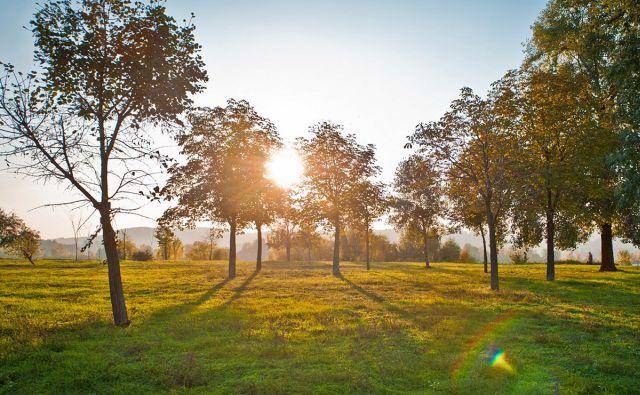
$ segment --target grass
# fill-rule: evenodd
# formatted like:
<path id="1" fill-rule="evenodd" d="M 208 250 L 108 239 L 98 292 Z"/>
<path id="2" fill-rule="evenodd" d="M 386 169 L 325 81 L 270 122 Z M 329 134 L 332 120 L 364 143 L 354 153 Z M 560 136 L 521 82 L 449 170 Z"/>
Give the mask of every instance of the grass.
<path id="1" fill-rule="evenodd" d="M 640 393 L 640 269 L 626 267 L 615 273 L 599 273 L 596 266 L 562 265 L 557 268 L 557 282 L 545 282 L 543 265 L 501 266 L 501 292 L 492 293 L 481 265 L 435 264 L 430 271 L 412 263 L 377 263 L 369 273 L 359 264 L 343 263 L 342 277 L 331 276 L 329 263 L 266 263 L 261 273 L 254 273 L 252 263 L 240 263 L 238 279 L 225 281 L 226 266 L 223 262 L 125 263 L 123 269 L 124 283 L 132 326 L 124 330 L 111 326 L 106 267 L 101 264 L 43 261 L 34 267 L 19 261 L 0 261 L 0 393 L 145 393 L 156 392 L 201 393 L 491 393 Z M 492 366 L 489 360 L 501 349 L 505 358 Z"/>

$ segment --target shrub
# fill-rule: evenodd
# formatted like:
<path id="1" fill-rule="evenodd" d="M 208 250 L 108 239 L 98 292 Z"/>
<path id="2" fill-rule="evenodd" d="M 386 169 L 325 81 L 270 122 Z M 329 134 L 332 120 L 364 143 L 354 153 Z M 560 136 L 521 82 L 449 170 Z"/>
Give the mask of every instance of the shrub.
<path id="1" fill-rule="evenodd" d="M 153 255 L 151 251 L 147 249 L 141 249 L 143 250 L 138 250 L 134 252 L 131 256 L 131 259 L 135 261 L 149 261 L 153 260 Z"/>

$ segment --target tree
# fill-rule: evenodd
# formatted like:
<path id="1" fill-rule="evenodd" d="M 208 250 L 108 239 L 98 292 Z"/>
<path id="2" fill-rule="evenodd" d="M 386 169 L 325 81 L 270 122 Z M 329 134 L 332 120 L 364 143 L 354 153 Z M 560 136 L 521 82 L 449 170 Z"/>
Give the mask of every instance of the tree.
<path id="1" fill-rule="evenodd" d="M 178 260 L 182 259 L 184 251 L 184 247 L 182 241 L 178 238 L 176 237 L 171 240 L 169 245 L 170 255 L 170 259 L 174 260 Z"/>
<path id="2" fill-rule="evenodd" d="M 620 182 L 616 188 L 615 193 L 617 207 L 621 213 L 622 220 L 620 224 L 620 230 L 621 234 L 626 241 L 631 242 L 635 245 L 640 247 L 640 132 L 626 131 L 622 133 L 622 139 L 621 148 L 610 158 Z"/>
<path id="3" fill-rule="evenodd" d="M 82 228 L 86 223 L 81 214 L 79 217 L 75 217 L 71 214 L 69 218 L 71 223 L 73 233 L 75 252 L 75 261 L 78 262 L 78 253 L 79 249 L 78 246 L 79 242 L 80 232 Z"/>
<path id="4" fill-rule="evenodd" d="M 209 229 L 207 236 L 207 240 L 209 248 L 208 260 L 213 260 L 216 255 L 216 240 L 222 237 L 223 233 L 223 229 L 213 227 Z"/>
<path id="5" fill-rule="evenodd" d="M 130 241 L 127 241 L 127 233 L 126 229 L 123 229 L 119 231 L 118 230 L 117 235 L 120 233 L 121 237 L 117 239 L 118 250 L 120 255 L 119 256 L 121 260 L 126 260 L 129 252 L 129 255 L 134 252 L 136 248 L 134 243 Z"/>
<path id="6" fill-rule="evenodd" d="M 461 249 L 459 245 L 452 239 L 447 239 L 442 245 L 438 253 L 440 260 L 446 262 L 458 262 L 460 259 Z"/>
<path id="7" fill-rule="evenodd" d="M 520 114 L 516 134 L 518 141 L 523 148 L 518 156 L 520 169 L 526 176 L 515 194 L 513 216 L 516 246 L 523 248 L 538 245 L 545 237 L 547 250 L 547 281 L 555 280 L 555 262 L 554 251 L 557 246 L 563 249 L 572 249 L 587 236 L 578 230 L 579 221 L 577 217 L 583 206 L 580 196 L 584 196 L 591 183 L 585 175 L 583 163 L 590 160 L 591 146 L 599 143 L 591 139 L 593 127 L 592 114 L 583 104 L 586 80 L 576 73 L 573 65 L 562 65 L 545 67 L 535 66 L 524 67 L 515 83 L 516 99 Z"/>
<path id="8" fill-rule="evenodd" d="M 621 137 L 628 133 L 639 133 L 640 117 L 637 110 L 639 102 L 640 84 L 637 77 L 640 68 L 638 48 L 638 8 L 635 2 L 612 1 L 553 0 L 549 2 L 533 26 L 533 34 L 528 53 L 529 61 L 544 64 L 570 64 L 587 83 L 584 92 L 585 99 L 583 105 L 589 110 L 596 125 L 590 134 L 598 143 L 591 146 L 589 161 L 583 170 L 589 179 L 589 187 L 585 196 L 585 212 L 589 214 L 600 229 L 602 255 L 600 271 L 616 271 L 613 251 L 614 226 L 626 222 L 616 201 L 616 188 L 628 180 L 618 178 L 621 174 L 616 172 L 611 160 L 617 152 L 626 150 L 629 141 Z"/>
<path id="9" fill-rule="evenodd" d="M 154 237 L 157 241 L 159 250 L 157 251 L 163 260 L 168 260 L 171 255 L 171 251 L 173 243 L 176 238 L 174 233 L 169 226 L 161 222 L 154 232 Z"/>
<path id="10" fill-rule="evenodd" d="M 18 216 L 13 213 L 8 213 L 0 208 L 0 248 L 4 247 L 12 241 L 26 226 L 22 220 Z"/>
<path id="11" fill-rule="evenodd" d="M 192 226 L 198 221 L 209 221 L 228 224 L 230 233 L 229 256 L 229 278 L 236 278 L 236 233 L 257 219 L 256 212 L 263 188 L 264 165 L 273 147 L 277 146 L 280 142 L 275 126 L 267 119 L 258 114 L 248 102 L 229 99 L 226 107 L 202 108 L 191 112 L 188 117 L 190 126 L 177 136 L 177 141 L 187 161 L 181 165 L 174 165 L 169 169 L 170 177 L 162 193 L 168 200 L 177 199 L 176 206 L 169 208 L 163 216 L 163 220 L 175 224 L 179 227 Z"/>
<path id="12" fill-rule="evenodd" d="M 40 250 L 40 237 L 38 232 L 30 228 L 17 216 L 13 213 L 7 213 L 0 208 L 0 248 L 5 250 L 9 254 L 21 256 L 28 260 L 33 266 L 35 257 Z"/>
<path id="13" fill-rule="evenodd" d="M 294 244 L 299 245 L 306 250 L 306 260 L 311 262 L 312 258 L 312 252 L 313 248 L 321 244 L 324 240 L 320 234 L 318 233 L 317 228 L 312 222 L 302 220 L 300 224 L 299 229 L 294 235 L 293 240 Z"/>
<path id="14" fill-rule="evenodd" d="M 210 244 L 208 242 L 200 241 L 196 241 L 192 244 L 186 246 L 186 255 L 188 259 L 193 260 L 211 260 L 212 252 L 210 248 Z"/>
<path id="15" fill-rule="evenodd" d="M 388 210 L 389 202 L 385 195 L 385 186 L 381 183 L 377 183 L 369 180 L 365 180 L 357 186 L 356 193 L 357 197 L 351 209 L 351 222 L 354 228 L 363 232 L 365 241 L 365 253 L 367 270 L 370 270 L 370 236 L 372 223 L 381 216 Z"/>
<path id="16" fill-rule="evenodd" d="M 413 227 L 406 227 L 401 230 L 399 242 L 398 243 L 398 256 L 401 260 L 408 261 L 414 261 L 425 260 L 424 235 L 421 231 Z M 428 232 L 427 239 L 427 250 L 429 255 L 428 257 L 430 261 L 436 259 L 436 254 L 440 247 L 440 236 L 432 229 Z"/>
<path id="17" fill-rule="evenodd" d="M 276 207 L 276 216 L 273 227 L 269 233 L 267 243 L 269 248 L 278 249 L 284 248 L 286 261 L 291 263 L 291 251 L 296 231 L 303 226 L 314 227 L 317 219 L 315 214 L 316 210 L 310 206 L 311 202 L 295 198 L 290 191 L 285 191 L 279 195 L 279 201 Z"/>
<path id="18" fill-rule="evenodd" d="M 254 180 L 255 193 L 249 204 L 249 211 L 248 216 L 253 220 L 257 233 L 256 271 L 260 271 L 262 266 L 262 249 L 263 245 L 262 228 L 269 225 L 275 221 L 279 206 L 283 201 L 283 197 L 286 193 L 269 180 L 264 177 L 264 168 L 265 162 L 263 161 L 260 165 L 258 170 L 254 176 Z M 265 147 L 266 151 L 272 149 Z"/>
<path id="19" fill-rule="evenodd" d="M 119 258 L 124 261 L 125 260 L 130 259 L 133 254 L 138 250 L 134 242 L 126 238 L 127 231 L 121 230 L 117 232 L 122 236 L 117 239 L 117 243 Z"/>
<path id="20" fill-rule="evenodd" d="M 429 237 L 431 233 L 437 232 L 439 219 L 444 213 L 445 209 L 440 175 L 432 162 L 420 155 L 414 154 L 399 164 L 395 174 L 394 187 L 397 195 L 392 204 L 393 208 L 389 221 L 398 229 L 410 228 L 420 233 L 423 243 L 423 256 L 426 268 L 430 267 Z"/>
<path id="21" fill-rule="evenodd" d="M 491 289 L 499 290 L 498 267 L 498 243 L 497 230 L 510 208 L 517 177 L 514 171 L 515 161 L 518 155 L 517 143 L 513 138 L 513 125 L 516 113 L 513 103 L 510 99 L 513 95 L 511 91 L 513 73 L 508 73 L 504 78 L 494 83 L 486 99 L 481 98 L 468 88 L 463 88 L 459 99 L 453 101 L 450 108 L 438 122 L 422 123 L 417 126 L 415 132 L 409 139 L 409 146 L 415 144 L 419 146 L 420 152 L 431 158 L 442 173 L 446 175 L 447 183 L 458 182 L 466 184 L 472 194 L 481 197 L 489 233 L 491 272 Z"/>
<path id="22" fill-rule="evenodd" d="M 303 181 L 304 194 L 303 199 L 318 209 L 317 213 L 321 222 L 333 229 L 334 235 L 333 274 L 337 276 L 341 273 L 339 267 L 340 255 L 340 232 L 347 223 L 349 211 L 359 197 L 358 190 L 361 182 L 377 175 L 380 171 L 379 167 L 375 165 L 375 153 L 373 145 L 360 145 L 353 134 L 345 134 L 341 125 L 325 122 L 321 122 L 310 127 L 311 138 L 297 138 L 297 144 L 305 166 Z"/>
<path id="23" fill-rule="evenodd" d="M 38 232 L 27 227 L 25 227 L 16 235 L 14 236 L 8 244 L 4 246 L 5 251 L 11 254 L 21 256 L 28 260 L 33 265 L 35 265 L 35 257 L 38 253 L 40 249 L 40 237 Z"/>
<path id="24" fill-rule="evenodd" d="M 129 324 L 122 284 L 115 232 L 112 225 L 113 216 L 128 209 L 124 206 L 127 197 L 147 189 L 156 168 L 145 165 L 147 159 L 153 158 L 163 164 L 167 160 L 151 147 L 151 137 L 143 131 L 148 124 L 172 123 L 191 103 L 190 95 L 201 91 L 207 78 L 199 52 L 201 47 L 194 41 L 194 26 L 189 23 L 179 27 L 161 2 L 125 2 L 121 0 L 71 0 L 67 1 L 47 1 L 41 5 L 30 23 L 35 41 L 35 59 L 44 71 L 42 79 L 35 73 L 21 74 L 7 64 L 0 79 L 0 127 L 1 153 L 10 160 L 10 170 L 46 181 L 53 180 L 65 183 L 80 196 L 75 201 L 86 202 L 99 213 L 104 245 L 107 257 L 110 291 L 114 322 L 123 328 Z"/>

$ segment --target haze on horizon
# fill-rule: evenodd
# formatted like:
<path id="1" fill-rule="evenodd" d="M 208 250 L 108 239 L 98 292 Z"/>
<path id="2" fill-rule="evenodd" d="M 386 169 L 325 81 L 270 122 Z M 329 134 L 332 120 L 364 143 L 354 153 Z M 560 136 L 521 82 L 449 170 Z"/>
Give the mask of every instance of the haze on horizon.
<path id="1" fill-rule="evenodd" d="M 329 120 L 343 124 L 346 131 L 355 133 L 361 143 L 376 144 L 378 161 L 383 169 L 383 179 L 390 182 L 397 163 L 409 153 L 403 147 L 406 137 L 418 122 L 438 119 L 462 86 L 469 86 L 481 94 L 508 69 L 518 67 L 523 57 L 523 44 L 530 35 L 529 27 L 545 4 L 544 0 L 519 1 L 499 0 L 480 3 L 473 1 L 442 2 L 434 1 L 321 2 L 291 1 L 260 2 L 254 1 L 225 2 L 196 0 L 167 0 L 168 12 L 180 19 L 195 12 L 196 38 L 203 47 L 203 55 L 210 78 L 206 92 L 196 97 L 196 105 L 216 106 L 224 103 L 227 98 L 246 99 L 261 113 L 273 120 L 286 142 L 305 134 L 308 126 L 320 120 Z M 43 238 L 68 236 L 72 233 L 67 208 L 32 210 L 44 204 L 64 201 L 70 196 L 62 186 L 36 184 L 32 181 L 3 171 L 0 175 L 0 206 L 19 215 L 31 226 L 40 230 Z M 23 70 L 32 69 L 33 44 L 30 31 L 25 29 L 35 8 L 35 2 L 0 0 L 0 38 L 0 59 L 14 64 Z M 132 216 L 116 217 L 115 227 L 152 226 L 166 206 L 153 202 L 140 210 L 148 219 Z M 166 138 L 158 139 L 171 153 L 173 142 Z"/>

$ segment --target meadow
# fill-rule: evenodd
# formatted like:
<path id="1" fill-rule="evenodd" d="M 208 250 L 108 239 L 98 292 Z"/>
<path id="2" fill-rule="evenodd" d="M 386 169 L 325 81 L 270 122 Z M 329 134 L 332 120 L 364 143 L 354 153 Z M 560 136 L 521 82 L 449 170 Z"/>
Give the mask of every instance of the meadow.
<path id="1" fill-rule="evenodd" d="M 492 292 L 480 264 L 435 264 L 429 271 L 417 263 L 375 263 L 368 273 L 360 263 L 343 263 L 342 276 L 332 277 L 330 263 L 266 263 L 261 272 L 255 274 L 252 263 L 240 263 L 237 279 L 227 281 L 225 262 L 125 262 L 122 267 L 126 297 L 132 323 L 126 330 L 113 327 L 105 266 L 97 262 L 41 261 L 34 267 L 22 261 L 0 260 L 0 393 L 146 393 L 157 392 L 192 393 L 552 393 L 639 393 L 640 385 L 640 268 L 623 267 L 616 273 L 599 273 L 597 266 L 557 265 L 557 282 L 545 282 L 544 265 L 501 265 L 501 291 Z"/>

